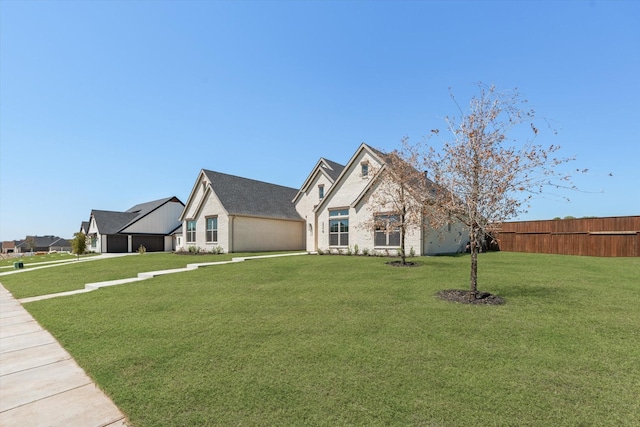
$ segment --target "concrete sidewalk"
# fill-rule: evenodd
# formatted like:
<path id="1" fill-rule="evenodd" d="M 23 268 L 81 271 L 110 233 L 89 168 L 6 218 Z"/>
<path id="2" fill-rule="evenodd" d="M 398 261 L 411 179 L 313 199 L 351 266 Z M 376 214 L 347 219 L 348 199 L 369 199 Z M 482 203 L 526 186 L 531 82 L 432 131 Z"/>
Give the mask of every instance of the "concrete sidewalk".
<path id="1" fill-rule="evenodd" d="M 12 295 L 0 284 L 0 426 L 5 427 L 21 426 L 108 427 L 126 427 L 127 423 L 124 415 L 115 405 L 92 381 L 48 331 L 43 329 Z"/>

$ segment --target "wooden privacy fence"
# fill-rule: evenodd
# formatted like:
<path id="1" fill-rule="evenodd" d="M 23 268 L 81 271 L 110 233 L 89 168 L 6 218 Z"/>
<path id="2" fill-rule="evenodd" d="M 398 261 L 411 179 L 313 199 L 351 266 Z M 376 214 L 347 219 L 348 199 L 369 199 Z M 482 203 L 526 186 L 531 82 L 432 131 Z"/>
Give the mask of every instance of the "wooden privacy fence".
<path id="1" fill-rule="evenodd" d="M 631 257 L 640 256 L 640 216 L 615 217 L 509 222 L 503 224 L 501 230 L 495 234 L 501 251 L 539 253 L 612 257 Z"/>

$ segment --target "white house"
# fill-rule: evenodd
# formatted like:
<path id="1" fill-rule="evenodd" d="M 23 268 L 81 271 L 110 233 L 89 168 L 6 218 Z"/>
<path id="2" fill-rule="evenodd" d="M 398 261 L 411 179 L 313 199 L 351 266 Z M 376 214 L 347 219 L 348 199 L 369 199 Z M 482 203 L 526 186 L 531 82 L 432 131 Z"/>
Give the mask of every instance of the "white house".
<path id="1" fill-rule="evenodd" d="M 254 251 L 297 250 L 313 252 L 320 250 L 343 251 L 358 246 L 360 250 L 396 252 L 400 244 L 399 230 L 373 230 L 368 224 L 373 216 L 392 215 L 384 206 L 372 206 L 373 197 L 366 197 L 377 191 L 373 173 L 384 165 L 384 154 L 362 143 L 346 166 L 323 158 L 318 161 L 299 190 L 206 170 L 200 172 L 180 218 L 183 231 L 175 238 L 184 242 L 183 248 L 194 247 L 207 251 L 219 247 L 226 252 Z M 463 224 L 452 223 L 437 231 L 431 229 L 426 225 L 407 232 L 405 246 L 408 252 L 412 247 L 416 254 L 423 255 L 461 252 L 467 242 Z"/>
<path id="2" fill-rule="evenodd" d="M 322 250 L 343 251 L 356 246 L 361 250 L 396 252 L 400 244 L 400 232 L 396 230 L 372 230 L 371 219 L 375 216 L 394 215 L 384 206 L 373 206 L 371 194 L 376 192 L 376 183 L 373 177 L 373 171 L 379 170 L 384 164 L 384 154 L 365 144 L 361 144 L 346 166 L 342 167 L 338 176 L 332 179 L 318 172 L 324 165 L 316 166 L 294 200 L 297 210 L 307 223 L 307 250 L 311 251 Z M 466 244 L 466 235 L 462 223 L 447 224 L 443 230 L 431 230 L 426 222 L 420 229 L 407 230 L 405 247 L 408 252 L 412 247 L 417 255 L 428 255 L 461 252 Z M 312 186 L 316 187 L 318 191 L 311 191 Z M 326 189 L 321 191 L 323 185 Z"/>
<path id="3" fill-rule="evenodd" d="M 174 249 L 172 232 L 181 226 L 179 217 L 185 205 L 176 197 L 166 198 L 136 205 L 124 212 L 99 210 L 92 210 L 89 223 L 83 223 L 81 229 L 86 229 L 86 234 L 89 240 L 88 250 L 100 253 L 117 253 L 136 252 L 141 245 L 149 252 L 169 252 Z"/>
<path id="4" fill-rule="evenodd" d="M 183 237 L 177 236 L 175 240 L 184 242 L 180 249 L 195 248 L 200 251 L 211 251 L 219 248 L 226 252 L 271 251 L 284 250 L 301 250 L 305 248 L 304 222 L 297 212 L 291 200 L 298 193 L 296 189 L 202 169 L 200 172 L 180 217 Z"/>

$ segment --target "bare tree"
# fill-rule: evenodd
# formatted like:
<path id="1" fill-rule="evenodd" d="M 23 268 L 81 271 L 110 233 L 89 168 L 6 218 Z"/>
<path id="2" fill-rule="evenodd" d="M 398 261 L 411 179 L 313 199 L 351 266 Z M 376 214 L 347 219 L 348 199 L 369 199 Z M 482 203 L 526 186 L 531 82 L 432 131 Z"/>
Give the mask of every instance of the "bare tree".
<path id="1" fill-rule="evenodd" d="M 441 151 L 437 152 L 431 147 L 425 155 L 425 166 L 432 172 L 436 190 L 433 207 L 459 220 L 468 227 L 471 254 L 470 299 L 475 299 L 477 295 L 477 272 L 478 252 L 486 235 L 505 221 L 527 210 L 532 196 L 539 194 L 548 186 L 570 188 L 569 176 L 560 172 L 558 166 L 574 159 L 553 157 L 560 147 L 555 145 L 544 147 L 533 143 L 540 130 L 532 123 L 536 112 L 526 108 L 526 102 L 517 91 L 499 92 L 495 87 L 479 84 L 480 94 L 472 98 L 467 111 L 463 111 L 457 103 L 461 116 L 445 118 L 453 140 L 445 142 Z M 524 142 L 518 144 L 507 136 L 515 127 L 525 125 L 531 132 Z M 439 134 L 438 130 L 433 130 L 433 134 Z"/>
<path id="2" fill-rule="evenodd" d="M 29 249 L 29 252 L 33 253 L 35 248 L 36 248 L 36 240 L 34 236 L 28 236 L 25 238 L 24 245 L 25 247 Z"/>
<path id="3" fill-rule="evenodd" d="M 384 163 L 381 167 L 370 172 L 375 180 L 368 197 L 371 205 L 378 207 L 372 218 L 364 226 L 374 231 L 374 237 L 378 245 L 391 246 L 398 246 L 402 264 L 406 265 L 406 239 L 407 233 L 413 230 L 419 230 L 425 222 L 425 207 L 430 206 L 426 201 L 431 195 L 431 183 L 420 169 L 421 163 L 421 155 L 420 146 L 410 144 L 408 136 L 401 139 L 401 147 L 389 153 L 377 153 Z M 435 224 L 435 216 L 429 215 L 430 222 Z"/>

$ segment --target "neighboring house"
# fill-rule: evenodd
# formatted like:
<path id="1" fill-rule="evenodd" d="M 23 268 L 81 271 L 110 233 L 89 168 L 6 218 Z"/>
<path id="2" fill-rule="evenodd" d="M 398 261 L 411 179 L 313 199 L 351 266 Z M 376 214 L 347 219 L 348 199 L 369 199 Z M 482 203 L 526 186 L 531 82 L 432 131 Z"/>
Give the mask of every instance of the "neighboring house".
<path id="1" fill-rule="evenodd" d="M 52 244 L 61 239 L 60 237 L 51 235 L 47 235 L 43 236 L 28 236 L 23 240 L 16 244 L 15 252 L 19 253 L 34 252 L 49 252 Z"/>
<path id="2" fill-rule="evenodd" d="M 381 217 L 395 213 L 386 210 L 384 206 L 373 206 L 371 200 L 377 199 L 371 195 L 377 190 L 373 173 L 384 165 L 384 154 L 362 143 L 345 167 L 341 169 L 337 177 L 330 175 L 322 161 L 312 171 L 294 200 L 297 210 L 306 221 L 307 237 L 306 247 L 308 251 L 326 250 L 345 251 L 358 245 L 360 250 L 364 249 L 396 253 L 400 243 L 400 230 L 372 230 L 371 221 L 374 216 Z M 427 255 L 462 252 L 467 240 L 464 226 L 460 223 L 452 223 L 437 231 L 430 228 L 426 223 L 419 229 L 407 230 L 405 247 L 408 252 L 412 247 L 417 255 Z"/>
<path id="3" fill-rule="evenodd" d="M 80 230 L 78 230 L 86 236 L 88 233 L 89 228 L 90 224 L 90 221 L 83 221 L 81 224 Z"/>
<path id="4" fill-rule="evenodd" d="M 14 253 L 16 249 L 16 244 L 20 242 L 15 241 L 3 241 L 2 244 L 2 254 L 7 254 Z"/>
<path id="5" fill-rule="evenodd" d="M 291 188 L 203 169 L 199 174 L 180 218 L 183 231 L 181 250 L 193 247 L 203 251 L 210 251 L 219 247 L 225 252 L 269 251 L 284 250 L 301 250 L 305 249 L 304 221 L 297 212 L 292 202 L 298 190 Z"/>
<path id="6" fill-rule="evenodd" d="M 173 233 L 180 225 L 179 217 L 185 205 L 176 197 L 169 197 L 164 199 L 157 200 L 137 205 L 124 212 L 99 210 L 92 210 L 90 219 L 86 234 L 89 242 L 86 250 L 102 253 L 117 253 L 136 252 L 141 245 L 149 252 L 173 251 Z M 82 224 L 81 230 L 85 227 L 85 223 Z"/>
<path id="7" fill-rule="evenodd" d="M 71 242 L 66 239 L 60 238 L 55 241 L 49 245 L 49 252 L 71 252 Z"/>
<path id="8" fill-rule="evenodd" d="M 219 246 L 226 252 L 292 250 L 304 249 L 310 252 L 321 250 L 344 251 L 357 245 L 360 250 L 364 249 L 396 253 L 399 246 L 399 230 L 373 230 L 368 224 L 374 216 L 393 215 L 380 206 L 370 206 L 375 197 L 369 197 L 376 189 L 373 171 L 381 169 L 385 155 L 363 143 L 345 166 L 323 158 L 318 161 L 299 190 L 206 170 L 200 172 L 180 218 L 183 231 L 175 237 L 185 243 L 176 247 L 184 249 L 191 246 L 207 251 Z M 425 255 L 462 252 L 467 240 L 462 223 L 451 223 L 436 232 L 425 225 L 419 229 L 409 230 L 406 235 L 406 250 L 413 248 L 416 254 Z"/>

